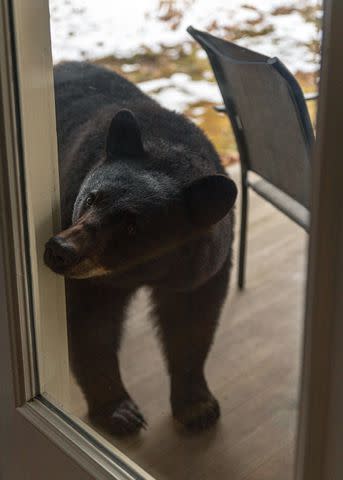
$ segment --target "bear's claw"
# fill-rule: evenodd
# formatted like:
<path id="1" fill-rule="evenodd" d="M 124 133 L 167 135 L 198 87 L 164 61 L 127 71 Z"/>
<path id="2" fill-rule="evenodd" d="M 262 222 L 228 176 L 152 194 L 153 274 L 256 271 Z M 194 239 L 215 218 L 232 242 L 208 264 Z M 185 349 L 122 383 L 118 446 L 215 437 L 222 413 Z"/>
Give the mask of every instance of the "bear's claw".
<path id="1" fill-rule="evenodd" d="M 142 429 L 147 429 L 147 423 L 137 406 L 131 399 L 124 399 L 115 406 L 107 406 L 106 409 L 99 414 L 93 416 L 96 423 L 97 423 L 111 433 L 117 435 L 125 435 L 137 433 Z"/>
<path id="2" fill-rule="evenodd" d="M 133 433 L 141 429 L 141 428 L 145 429 L 147 428 L 147 424 L 143 416 L 140 412 L 138 408 L 133 401 L 129 400 L 125 400 L 120 403 L 110 417 L 110 425 L 115 433 Z"/>

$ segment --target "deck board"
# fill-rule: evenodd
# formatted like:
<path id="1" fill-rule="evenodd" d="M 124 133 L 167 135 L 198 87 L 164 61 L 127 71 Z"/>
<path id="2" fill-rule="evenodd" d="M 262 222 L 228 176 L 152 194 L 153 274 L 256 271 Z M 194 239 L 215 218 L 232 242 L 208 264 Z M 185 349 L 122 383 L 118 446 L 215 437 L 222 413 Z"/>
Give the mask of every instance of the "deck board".
<path id="1" fill-rule="evenodd" d="M 121 440 L 107 437 L 119 448 L 157 479 L 182 480 L 193 478 L 204 480 L 292 480 L 293 459 L 297 412 L 305 269 L 307 250 L 307 235 L 297 226 L 255 194 L 251 192 L 249 221 L 247 287 L 243 293 L 236 288 L 236 265 L 233 270 L 230 292 L 223 310 L 219 329 L 207 366 L 207 374 L 211 388 L 221 402 L 222 416 L 219 425 L 214 429 L 197 436 L 188 435 L 176 428 L 170 416 L 168 381 L 160 350 L 149 321 L 149 307 L 146 293 L 141 291 L 133 303 L 121 352 L 121 362 L 124 380 L 130 393 L 141 408 L 149 423 L 149 429 L 137 437 Z M 87 420 L 84 400 L 75 385 L 73 391 L 73 412 Z M 237 177 L 237 169 L 233 169 L 232 176 Z"/>

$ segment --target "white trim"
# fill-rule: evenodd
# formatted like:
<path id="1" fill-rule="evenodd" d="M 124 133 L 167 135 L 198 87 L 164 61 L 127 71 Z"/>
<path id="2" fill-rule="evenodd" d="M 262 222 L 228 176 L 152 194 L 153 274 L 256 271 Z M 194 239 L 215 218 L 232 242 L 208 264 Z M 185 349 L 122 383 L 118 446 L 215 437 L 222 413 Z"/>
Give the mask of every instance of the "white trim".
<path id="1" fill-rule="evenodd" d="M 13 20 L 15 33 L 17 78 L 19 93 L 21 129 L 24 156 L 26 197 L 31 265 L 31 276 L 36 336 L 40 391 L 45 391 L 59 403 L 66 406 L 69 399 L 69 370 L 64 281 L 46 268 L 43 262 L 44 243 L 57 231 L 59 224 L 59 184 L 52 62 L 50 44 L 49 15 L 48 2 L 44 0 L 36 0 L 32 2 L 24 2 L 20 0 L 12 0 Z"/>
<path id="2" fill-rule="evenodd" d="M 150 476 L 112 445 L 76 418 L 70 419 L 68 424 L 68 417 L 63 418 L 52 410 L 39 399 L 36 399 L 31 402 L 29 402 L 19 409 L 20 413 L 53 442 L 79 464 L 97 480 L 135 480 L 139 479 L 150 480 L 155 480 Z"/>
<path id="3" fill-rule="evenodd" d="M 9 18 L 8 3 L 4 1 L 0 5 L 0 88 L 1 116 L 0 121 L 4 130 L 0 154 L 1 158 L 0 173 L 1 180 L 0 193 L 2 210 L 1 214 L 3 222 L 2 235 L 3 247 L 6 252 L 12 252 L 13 258 L 7 255 L 4 259 L 7 273 L 11 271 L 11 260 L 15 265 L 15 271 L 8 275 L 7 285 L 11 293 L 11 314 L 16 316 L 18 322 L 12 326 L 12 349 L 18 356 L 18 367 L 15 373 L 15 386 L 16 402 L 18 406 L 38 393 L 38 387 L 35 356 L 33 350 L 33 336 L 29 286 L 28 282 L 29 276 L 28 259 L 26 255 L 27 245 L 25 222 L 26 210 L 25 199 L 22 191 L 21 176 L 22 172 L 19 151 L 20 146 L 16 112 L 16 94 L 14 86 L 16 81 L 13 70 L 12 43 Z"/>

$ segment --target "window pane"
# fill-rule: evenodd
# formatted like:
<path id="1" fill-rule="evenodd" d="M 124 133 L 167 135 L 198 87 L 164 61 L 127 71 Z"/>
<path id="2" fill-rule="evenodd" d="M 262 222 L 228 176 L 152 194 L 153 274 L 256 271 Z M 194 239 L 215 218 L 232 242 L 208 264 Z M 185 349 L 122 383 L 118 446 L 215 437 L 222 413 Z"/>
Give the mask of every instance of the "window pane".
<path id="1" fill-rule="evenodd" d="M 292 479 L 301 352 L 304 291 L 308 236 L 305 228 L 309 219 L 308 205 L 301 195 L 310 185 L 308 145 L 289 91 L 294 75 L 304 92 L 316 92 L 318 83 L 321 3 L 307 0 L 294 7 L 287 2 L 242 2 L 163 1 L 110 3 L 75 0 L 50 2 L 61 201 L 61 228 L 46 238 L 44 261 L 56 278 L 65 277 L 70 379 L 66 401 L 47 388 L 45 392 L 71 414 L 83 420 L 156 478 Z M 291 73 L 290 77 L 267 62 L 269 71 L 248 65 L 245 70 L 222 69 L 233 93 L 237 116 L 230 113 L 233 129 L 226 116 L 215 111 L 212 106 L 224 103 L 215 80 L 219 78 L 212 58 L 213 72 L 204 51 L 185 30 L 189 24 L 267 57 L 279 57 Z M 274 172 L 272 178 L 256 167 L 249 173 L 247 249 L 245 271 L 237 287 L 242 203 L 240 162 L 249 170 L 249 156 L 262 163 L 261 152 L 249 151 L 249 145 L 262 145 L 264 164 Z M 299 170 L 293 172 L 276 149 L 278 144 L 292 147 L 291 160 L 298 162 Z M 241 144 L 237 147 L 234 132 L 245 131 L 247 159 Z M 266 110 L 260 100 L 270 91 L 275 97 Z M 314 120 L 316 102 L 312 100 L 307 109 Z M 304 144 L 300 161 L 295 137 Z M 229 55 L 255 55 L 239 49 Z M 285 121 L 287 111 L 296 124 Z M 269 120 L 276 129 L 263 128 Z M 236 184 L 240 190 L 235 207 Z M 305 124 L 307 110 L 300 111 Z"/>

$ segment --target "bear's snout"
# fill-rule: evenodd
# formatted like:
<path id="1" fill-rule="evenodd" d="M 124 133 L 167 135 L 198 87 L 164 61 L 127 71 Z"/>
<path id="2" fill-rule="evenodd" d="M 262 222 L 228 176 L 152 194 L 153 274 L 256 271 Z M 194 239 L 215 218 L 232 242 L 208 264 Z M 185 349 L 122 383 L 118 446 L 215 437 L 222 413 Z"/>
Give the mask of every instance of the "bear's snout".
<path id="1" fill-rule="evenodd" d="M 80 258 L 78 254 L 71 244 L 63 238 L 58 236 L 53 237 L 46 243 L 44 257 L 45 264 L 55 272 L 58 273 L 64 273 L 66 269 L 70 268 L 78 262 Z"/>

